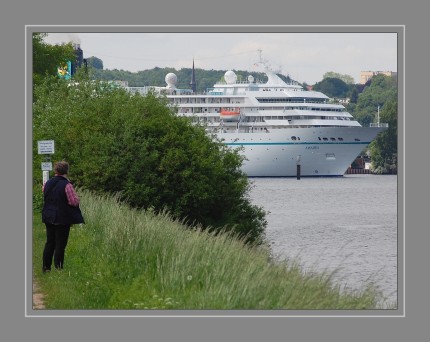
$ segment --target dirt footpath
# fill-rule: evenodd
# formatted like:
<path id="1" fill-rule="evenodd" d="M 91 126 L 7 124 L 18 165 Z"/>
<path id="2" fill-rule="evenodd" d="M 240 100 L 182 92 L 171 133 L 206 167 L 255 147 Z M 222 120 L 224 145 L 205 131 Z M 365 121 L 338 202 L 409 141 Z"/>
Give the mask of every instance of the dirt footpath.
<path id="1" fill-rule="evenodd" d="M 40 293 L 40 290 L 37 283 L 36 282 L 35 278 L 33 276 L 32 283 L 32 290 L 33 296 L 32 297 L 33 304 L 33 308 L 34 310 L 41 309 L 45 309 L 45 307 L 43 301 L 44 297 L 42 293 Z"/>

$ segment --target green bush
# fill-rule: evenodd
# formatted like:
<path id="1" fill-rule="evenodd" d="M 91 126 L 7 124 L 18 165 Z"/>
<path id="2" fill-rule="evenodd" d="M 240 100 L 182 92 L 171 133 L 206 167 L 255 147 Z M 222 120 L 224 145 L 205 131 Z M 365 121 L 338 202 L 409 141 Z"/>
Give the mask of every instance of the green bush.
<path id="1" fill-rule="evenodd" d="M 33 211 L 39 213 L 42 213 L 43 201 L 42 185 L 41 183 L 37 183 L 33 185 L 33 195 L 32 193 Z"/>
<path id="2" fill-rule="evenodd" d="M 242 158 L 237 151 L 233 151 L 207 135 L 203 127 L 192 125 L 189 119 L 177 116 L 173 109 L 169 108 L 165 99 L 151 93 L 147 96 L 133 95 L 124 90 L 109 87 L 106 83 L 82 80 L 77 84 L 70 84 L 63 80 L 46 79 L 44 83 L 35 88 L 35 102 L 33 106 L 34 140 L 35 152 L 38 140 L 55 140 L 55 151 L 54 160 L 66 159 L 70 164 L 70 176 L 77 186 L 102 193 L 120 193 L 120 197 L 134 207 L 153 208 L 156 212 L 167 210 L 173 217 L 217 231 L 224 230 L 232 232 L 252 243 L 261 243 L 264 237 L 265 215 L 262 209 L 251 204 L 247 196 L 250 186 L 246 176 L 241 170 Z M 34 168 L 40 165 L 40 157 L 35 153 Z"/>

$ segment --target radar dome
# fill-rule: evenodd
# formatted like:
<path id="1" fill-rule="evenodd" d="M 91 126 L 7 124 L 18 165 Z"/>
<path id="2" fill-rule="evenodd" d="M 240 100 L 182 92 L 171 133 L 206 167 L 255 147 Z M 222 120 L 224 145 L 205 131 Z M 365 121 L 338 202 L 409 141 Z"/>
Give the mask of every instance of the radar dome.
<path id="1" fill-rule="evenodd" d="M 173 73 L 168 73 L 165 77 L 165 81 L 167 84 L 169 88 L 174 88 L 177 82 L 177 76 Z"/>
<path id="2" fill-rule="evenodd" d="M 227 84 L 232 84 L 236 82 L 237 78 L 236 74 L 232 71 L 230 70 L 225 73 L 224 78 Z"/>
<path id="3" fill-rule="evenodd" d="M 249 75 L 248 78 L 249 83 L 253 83 L 254 81 L 254 77 L 251 75 Z"/>

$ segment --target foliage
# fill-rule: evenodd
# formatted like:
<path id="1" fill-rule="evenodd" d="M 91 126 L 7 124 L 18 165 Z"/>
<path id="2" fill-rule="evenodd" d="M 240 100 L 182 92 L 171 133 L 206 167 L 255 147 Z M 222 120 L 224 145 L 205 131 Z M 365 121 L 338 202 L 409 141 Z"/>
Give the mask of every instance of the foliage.
<path id="1" fill-rule="evenodd" d="M 66 159 L 71 165 L 71 174 L 77 185 L 94 191 L 112 193 L 120 192 L 121 198 L 136 207 L 152 208 L 157 211 L 167 210 L 175 217 L 215 230 L 225 229 L 247 237 L 249 242 L 261 242 L 266 222 L 263 210 L 251 204 L 247 196 L 250 187 L 246 175 L 240 170 L 242 159 L 237 151 L 232 151 L 220 142 L 212 139 L 205 133 L 204 128 L 192 125 L 189 119 L 177 116 L 166 105 L 166 100 L 151 94 L 144 96 L 128 93 L 125 89 L 114 88 L 105 82 L 97 82 L 82 78 L 72 83 L 56 78 L 48 78 L 35 89 L 37 101 L 33 105 L 34 170 L 36 175 L 41 159 L 36 153 L 36 140 L 55 140 L 55 160 Z"/>
<path id="2" fill-rule="evenodd" d="M 356 104 L 358 100 L 359 92 L 357 88 L 357 87 L 354 86 L 352 89 L 350 96 L 350 103 Z"/>
<path id="3" fill-rule="evenodd" d="M 313 87 L 314 91 L 319 91 L 330 97 L 335 98 L 346 98 L 350 90 L 350 87 L 343 81 L 337 78 L 326 78 L 321 81 L 316 83 Z"/>
<path id="4" fill-rule="evenodd" d="M 380 118 L 381 122 L 388 123 L 389 127 L 386 131 L 382 132 L 370 145 L 370 152 L 372 160 L 372 168 L 375 173 L 397 173 L 397 120 L 398 112 L 397 108 L 398 102 L 396 98 L 394 98 L 385 103 L 381 112 L 380 113 Z"/>
<path id="5" fill-rule="evenodd" d="M 41 82 L 44 77 L 48 75 L 53 76 L 57 74 L 57 70 L 59 66 L 63 65 L 68 61 L 72 61 L 76 58 L 72 44 L 52 45 L 45 43 L 43 39 L 48 34 L 44 33 L 33 33 L 32 39 L 33 57 L 33 80 L 34 84 Z"/>
<path id="6" fill-rule="evenodd" d="M 361 93 L 358 85 L 356 86 L 358 97 L 355 102 L 351 101 L 346 109 L 364 126 L 368 126 L 377 121 L 376 117 L 378 112 L 378 106 L 380 110 L 380 123 L 388 123 L 389 129 L 379 134 L 369 147 L 369 153 L 372 159 L 372 166 L 375 173 L 397 173 L 397 118 L 398 114 L 397 107 L 397 78 L 380 74 L 375 76 L 366 83 Z"/>
<path id="7" fill-rule="evenodd" d="M 330 72 L 326 72 L 323 76 L 323 80 L 327 78 L 336 78 L 341 80 L 347 84 L 354 84 L 354 78 L 351 76 L 346 74 L 342 74 L 331 71 Z"/>
<path id="8" fill-rule="evenodd" d="M 375 122 L 375 118 L 378 110 L 378 105 L 381 109 L 385 102 L 392 99 L 397 98 L 397 78 L 387 76 L 380 74 L 372 78 L 369 85 L 359 95 L 356 105 L 352 108 L 348 107 L 348 109 L 358 122 L 364 126 L 369 126 L 371 122 Z"/>
<path id="9" fill-rule="evenodd" d="M 381 307 L 380 295 L 370 284 L 357 291 L 341 290 L 340 286 L 333 283 L 330 274 L 306 273 L 301 271 L 297 261 L 278 261 L 271 258 L 267 248 L 250 247 L 226 234 L 214 235 L 205 231 L 186 229 L 182 224 L 165 213 L 155 216 L 152 211 L 133 210 L 119 203 L 116 199 L 109 196 L 97 196 L 83 190 L 80 195 L 84 215 L 87 223 L 83 226 L 72 226 L 66 252 L 65 269 L 60 272 L 55 270 L 47 274 L 41 274 L 41 267 L 35 267 L 35 275 L 45 295 L 46 309 L 117 309 L 140 310 L 163 309 L 169 310 L 200 309 L 373 309 Z M 45 237 L 39 214 L 34 219 L 33 250 L 41 252 L 33 254 L 33 265 L 40 265 Z"/>
<path id="10" fill-rule="evenodd" d="M 103 61 L 100 59 L 96 57 L 92 56 L 92 57 L 87 58 L 87 66 L 96 69 L 103 70 Z"/>
<path id="11" fill-rule="evenodd" d="M 35 183 L 33 186 L 32 200 L 33 212 L 37 213 L 41 213 L 42 212 L 43 204 L 43 195 L 42 188 L 39 183 Z M 41 175 L 41 173 L 39 170 L 38 174 Z"/>

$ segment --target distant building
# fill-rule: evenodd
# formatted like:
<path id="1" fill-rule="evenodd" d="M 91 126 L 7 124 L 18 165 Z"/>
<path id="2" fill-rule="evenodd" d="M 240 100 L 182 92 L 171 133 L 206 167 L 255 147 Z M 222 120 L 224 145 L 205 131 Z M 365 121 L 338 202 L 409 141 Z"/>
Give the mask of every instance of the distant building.
<path id="1" fill-rule="evenodd" d="M 370 79 L 374 76 L 378 75 L 379 74 L 383 74 L 387 76 L 396 76 L 397 74 L 397 72 L 387 71 L 361 71 L 360 74 L 360 84 L 364 84 Z"/>
<path id="2" fill-rule="evenodd" d="M 128 86 L 128 81 L 116 80 L 112 80 L 114 81 L 109 81 L 107 82 L 112 83 L 122 87 L 127 88 Z"/>

